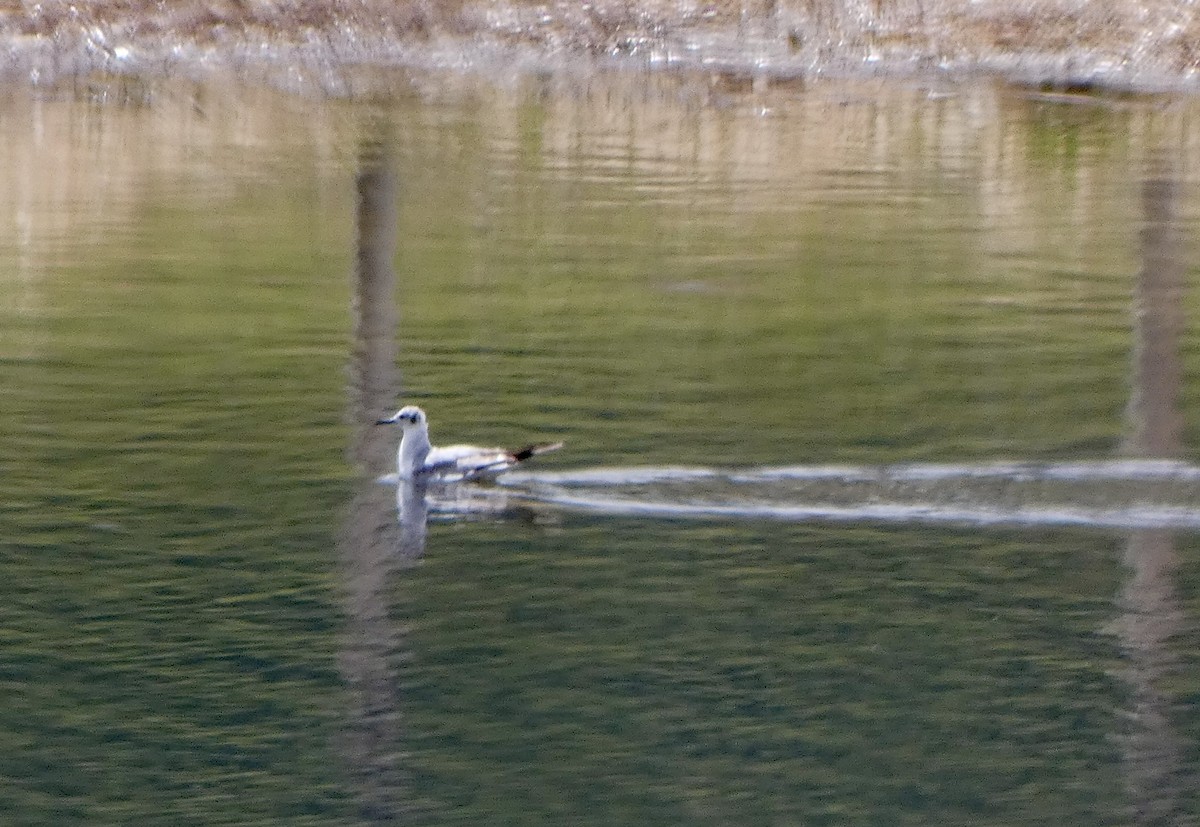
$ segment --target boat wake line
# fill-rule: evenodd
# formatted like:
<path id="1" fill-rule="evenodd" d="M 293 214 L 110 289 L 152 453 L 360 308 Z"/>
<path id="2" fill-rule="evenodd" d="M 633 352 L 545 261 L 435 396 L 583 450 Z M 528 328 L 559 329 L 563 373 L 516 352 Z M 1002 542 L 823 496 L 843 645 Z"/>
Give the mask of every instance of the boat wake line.
<path id="1" fill-rule="evenodd" d="M 496 493 L 515 496 L 524 501 L 562 508 L 620 515 L 684 519 L 742 519 L 937 522 L 989 525 L 1053 525 L 1137 529 L 1200 529 L 1200 467 L 1172 460 L 1130 460 L 1083 462 L 1004 462 L 973 464 L 911 464 L 868 466 L 819 465 L 725 469 L 694 467 L 649 467 L 603 468 L 561 472 L 513 472 L 499 478 Z"/>

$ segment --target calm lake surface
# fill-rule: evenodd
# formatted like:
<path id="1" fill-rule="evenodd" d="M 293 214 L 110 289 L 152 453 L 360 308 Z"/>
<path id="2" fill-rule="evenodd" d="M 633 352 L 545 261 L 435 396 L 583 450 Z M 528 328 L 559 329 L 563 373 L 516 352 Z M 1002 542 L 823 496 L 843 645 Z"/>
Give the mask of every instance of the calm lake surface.
<path id="1" fill-rule="evenodd" d="M 247 87 L 91 79 L 58 91 L 9 89 L 0 100 L 0 636 L 0 824 L 779 824 L 1184 824 L 1200 819 L 1200 488 L 1200 348 L 1196 256 L 1200 106 L 1190 99 L 1045 95 L 987 84 L 836 82 L 778 85 L 629 73 L 498 86 L 462 77 L 395 78 L 369 100 L 328 102 Z M 500 488 L 428 492 L 418 509 L 381 476 L 394 469 L 396 432 L 370 424 L 407 401 L 427 409 L 434 441 L 513 445 L 563 439 L 567 446 Z"/>

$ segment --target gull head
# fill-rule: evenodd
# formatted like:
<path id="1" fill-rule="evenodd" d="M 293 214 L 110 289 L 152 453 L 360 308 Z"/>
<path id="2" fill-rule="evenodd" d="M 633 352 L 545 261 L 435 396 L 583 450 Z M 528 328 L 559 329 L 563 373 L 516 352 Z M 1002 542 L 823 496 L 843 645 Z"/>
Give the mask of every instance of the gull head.
<path id="1" fill-rule="evenodd" d="M 400 424 L 405 430 L 426 424 L 426 416 L 423 410 L 415 406 L 409 405 L 402 408 L 391 418 L 381 419 L 376 422 L 377 425 L 394 424 Z"/>

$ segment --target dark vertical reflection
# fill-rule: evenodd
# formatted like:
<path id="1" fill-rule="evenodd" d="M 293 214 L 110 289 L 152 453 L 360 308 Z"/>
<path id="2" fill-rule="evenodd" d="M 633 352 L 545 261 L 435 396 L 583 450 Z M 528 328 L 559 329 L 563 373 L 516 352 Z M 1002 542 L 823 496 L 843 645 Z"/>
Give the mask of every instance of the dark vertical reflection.
<path id="1" fill-rule="evenodd" d="M 379 476 L 394 470 L 395 436 L 389 428 L 373 427 L 373 421 L 395 404 L 400 382 L 395 365 L 397 318 L 393 261 L 396 249 L 397 183 L 386 141 L 367 142 L 360 151 L 357 184 L 357 225 L 353 312 L 354 328 L 353 357 L 349 369 L 349 418 L 354 430 L 348 456 L 359 473 L 359 482 L 339 538 L 339 557 L 348 621 L 339 660 L 349 702 L 343 749 L 359 797 L 361 818 L 371 823 L 409 820 L 415 811 L 405 762 L 404 736 L 398 671 L 408 649 L 402 629 L 390 618 L 389 584 L 396 570 L 420 556 L 420 548 L 402 546 L 401 527 L 397 524 L 395 489 L 377 482 Z"/>
<path id="2" fill-rule="evenodd" d="M 1131 690 L 1130 728 L 1123 740 L 1126 771 L 1136 824 L 1175 824 L 1182 818 L 1178 805 L 1182 781 L 1182 744 L 1171 723 L 1172 700 L 1160 687 L 1174 664 L 1168 641 L 1179 630 L 1182 618 L 1172 580 L 1178 562 L 1172 533 L 1164 531 L 1140 531 L 1130 536 L 1124 561 L 1132 573 L 1121 595 L 1119 630 L 1126 661 L 1125 677 Z M 1182 417 L 1178 406 L 1183 372 L 1180 348 L 1184 322 L 1182 306 L 1185 270 L 1176 218 L 1178 186 L 1170 169 L 1160 168 L 1152 171 L 1143 185 L 1144 223 L 1141 234 L 1141 266 L 1135 287 L 1134 359 L 1129 410 L 1130 430 L 1124 449 L 1130 456 L 1168 458 L 1179 457 L 1182 447 Z"/>
<path id="3" fill-rule="evenodd" d="M 1182 445 L 1182 418 L 1179 401 L 1183 372 L 1180 344 L 1184 326 L 1183 301 L 1185 270 L 1178 229 L 1175 224 L 1178 183 L 1160 172 L 1149 177 L 1143 184 L 1144 225 L 1141 232 L 1141 266 L 1135 286 L 1134 364 L 1130 410 L 1131 430 L 1126 442 L 1126 453 L 1134 456 L 1171 458 L 1179 456 Z"/>

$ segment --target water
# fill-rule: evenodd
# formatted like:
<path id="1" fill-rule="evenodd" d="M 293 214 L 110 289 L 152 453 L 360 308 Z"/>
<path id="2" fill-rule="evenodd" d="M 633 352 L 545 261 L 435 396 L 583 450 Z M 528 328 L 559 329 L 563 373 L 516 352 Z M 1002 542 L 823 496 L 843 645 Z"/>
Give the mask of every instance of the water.
<path id="1" fill-rule="evenodd" d="M 677 517 L 765 518 L 798 521 L 821 519 L 1028 525 L 1077 525 L 1135 529 L 1200 528 L 1200 513 L 1195 508 L 1200 469 L 1172 462 L 1135 460 L 1097 463 L 910 465 L 871 467 L 837 466 L 772 467 L 735 471 L 701 468 L 634 468 L 552 474 L 511 473 L 499 481 L 507 488 L 499 494 L 505 502 L 515 493 L 528 501 L 620 514 Z M 440 487 L 429 501 L 437 503 L 442 495 Z M 455 511 L 463 511 L 459 500 L 454 499 Z"/>
<path id="2" fill-rule="evenodd" d="M 92 79 L 56 92 L 7 91 L 0 108 L 6 222 L 0 224 L 0 497 L 2 514 L 0 812 L 10 824 L 328 824 L 405 820 L 442 824 L 1173 824 L 1200 817 L 1195 505 L 1197 337 L 1193 334 L 1196 104 L 1179 98 L 1052 98 L 985 84 L 816 83 L 745 89 L 736 79 L 620 75 L 493 87 L 472 78 L 395 78 L 391 96 L 331 103 L 245 88 Z M 435 442 L 568 443 L 501 487 L 410 498 L 378 479 L 393 468 L 395 433 L 369 424 L 405 400 L 425 407 Z"/>

